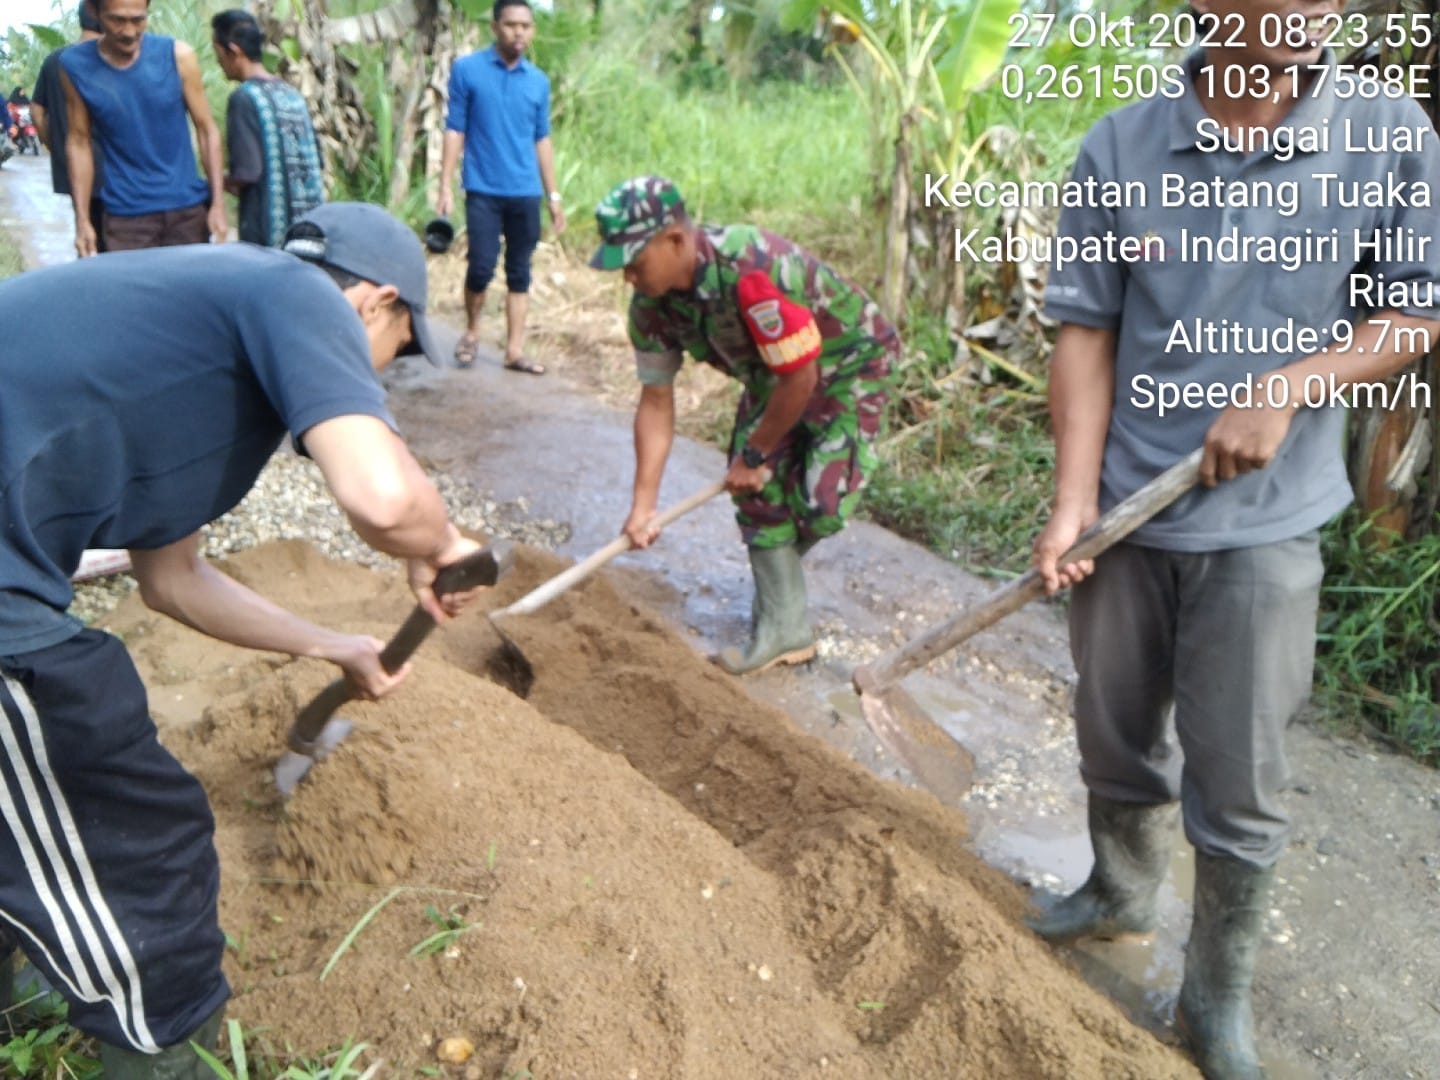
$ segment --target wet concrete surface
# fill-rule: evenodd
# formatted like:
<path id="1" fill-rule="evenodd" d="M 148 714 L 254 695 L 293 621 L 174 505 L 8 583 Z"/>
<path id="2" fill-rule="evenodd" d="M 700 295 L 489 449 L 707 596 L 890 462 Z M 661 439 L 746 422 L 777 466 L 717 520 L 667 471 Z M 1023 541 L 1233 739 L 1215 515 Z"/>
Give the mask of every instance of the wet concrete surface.
<path id="1" fill-rule="evenodd" d="M 1440 775 L 1367 744 L 1328 736 L 1313 723 L 1297 723 L 1289 737 L 1294 781 L 1286 799 L 1297 823 L 1294 844 L 1282 863 L 1267 925 L 1255 997 L 1262 1049 L 1273 1078 L 1440 1078 Z M 1073 677 L 1060 606 L 1043 602 L 1018 613 L 905 682 L 908 689 L 976 757 L 976 781 L 963 801 L 978 852 L 1003 871 L 1040 889 L 1071 890 L 1088 874 L 1090 855 L 1068 703 Z M 472 371 L 442 371 L 405 359 L 386 374 L 393 408 L 413 448 L 428 465 L 475 484 L 527 514 L 569 524 L 562 553 L 580 558 L 614 538 L 628 509 L 633 466 L 630 418 L 553 374 L 540 379 L 501 372 L 498 355 L 484 351 Z M 786 709 L 801 725 L 882 775 L 912 784 L 915 778 L 867 729 L 849 684 L 850 670 L 980 598 L 993 586 L 907 541 L 862 521 L 817 548 L 806 564 L 822 656 L 807 667 L 770 672 L 749 682 L 756 695 Z M 622 555 L 611 572 L 618 587 L 665 615 L 705 652 L 742 639 L 749 613 L 749 571 L 728 504 L 722 497 L 672 526 L 652 550 Z M 1126 1006 L 1136 1020 L 1165 1036 L 1181 976 L 1193 872 L 1192 852 L 1181 840 L 1162 898 L 1163 924 L 1154 944 L 1087 944 L 1065 951 L 1081 971 Z M 0 170 L 0 223 L 19 222 L 40 262 L 69 256 L 69 208 L 39 183 L 39 167 L 12 169 Z M 723 474 L 724 456 L 713 448 L 679 437 L 667 469 L 661 504 L 670 504 Z"/>
<path id="2" fill-rule="evenodd" d="M 24 265 L 28 268 L 55 264 L 74 257 L 73 213 L 69 197 L 56 195 L 52 191 L 49 154 L 42 151 L 41 155 L 13 156 L 0 167 L 0 227 L 19 241 Z"/>

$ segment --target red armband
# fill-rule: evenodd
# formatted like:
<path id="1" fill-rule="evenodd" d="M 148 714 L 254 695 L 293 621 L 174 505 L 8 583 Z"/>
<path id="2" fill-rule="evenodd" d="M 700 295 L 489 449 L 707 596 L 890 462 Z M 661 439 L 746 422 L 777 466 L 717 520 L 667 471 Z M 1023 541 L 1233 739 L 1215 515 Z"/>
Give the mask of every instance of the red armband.
<path id="1" fill-rule="evenodd" d="M 812 311 L 789 300 L 764 271 L 756 270 L 743 276 L 738 282 L 737 297 L 746 326 L 767 368 L 775 374 L 785 374 L 796 370 L 813 361 L 821 354 L 822 340 Z"/>

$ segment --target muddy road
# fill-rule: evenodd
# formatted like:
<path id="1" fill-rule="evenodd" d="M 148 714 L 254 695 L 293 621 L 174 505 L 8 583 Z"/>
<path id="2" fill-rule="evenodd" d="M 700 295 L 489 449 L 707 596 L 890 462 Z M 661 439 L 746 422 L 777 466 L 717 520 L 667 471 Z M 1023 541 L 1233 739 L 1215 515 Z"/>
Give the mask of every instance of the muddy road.
<path id="1" fill-rule="evenodd" d="M 1281 865 L 1255 989 L 1261 1045 L 1273 1078 L 1440 1078 L 1440 775 L 1373 745 L 1328 735 L 1320 722 L 1295 723 L 1289 737 L 1293 782 L 1286 798 L 1296 820 L 1295 842 Z M 1024 885 L 1065 890 L 1081 883 L 1090 858 L 1068 706 L 1073 678 L 1059 606 L 1041 604 L 1013 617 L 907 684 L 945 728 L 976 755 L 976 783 L 963 801 L 975 851 Z M 560 370 L 540 380 L 503 373 L 492 347 L 470 372 L 441 371 L 404 361 L 388 377 L 395 414 L 421 459 L 535 515 L 567 522 L 570 534 L 559 553 L 580 557 L 613 538 L 627 509 L 631 467 L 629 414 L 604 406 Z M 753 694 L 789 713 L 801 726 L 882 777 L 913 778 L 866 730 L 848 683 L 850 669 L 985 593 L 992 586 L 884 530 L 861 522 L 819 548 L 809 563 L 812 612 L 822 635 L 822 657 L 805 669 L 771 673 L 746 683 Z M 727 504 L 715 501 L 672 528 L 652 551 L 621 557 L 608 577 L 619 595 L 656 609 L 698 650 L 709 651 L 741 636 L 748 616 L 748 572 Z M 1164 896 L 1165 923 L 1155 945 L 1089 945 L 1066 951 L 1085 977 L 1118 1000 L 1137 1022 L 1165 1036 L 1178 987 L 1189 908 L 1191 853 L 1182 842 Z M 21 237 L 30 266 L 67 258 L 70 250 L 68 205 L 48 192 L 48 159 L 13 159 L 0 172 L 0 226 Z M 663 500 L 673 502 L 723 473 L 719 451 L 680 438 L 667 471 Z M 431 301 L 454 316 L 457 297 Z M 590 273 L 578 264 L 564 270 L 572 279 Z M 542 324 L 548 312 L 535 303 L 531 319 Z"/>

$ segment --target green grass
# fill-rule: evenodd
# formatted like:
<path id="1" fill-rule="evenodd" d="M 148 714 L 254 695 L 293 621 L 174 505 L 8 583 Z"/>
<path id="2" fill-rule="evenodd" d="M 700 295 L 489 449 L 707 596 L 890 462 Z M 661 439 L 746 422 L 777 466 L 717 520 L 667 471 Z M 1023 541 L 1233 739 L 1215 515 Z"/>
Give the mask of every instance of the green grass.
<path id="1" fill-rule="evenodd" d="M 653 172 L 677 183 L 694 218 L 709 223 L 750 222 L 787 235 L 838 261 L 859 278 L 873 264 L 878 247 L 875 218 L 863 202 L 868 196 L 867 130 L 848 88 L 771 82 L 717 89 L 678 90 L 654 73 L 625 71 L 607 61 L 596 61 L 582 73 L 554 129 L 557 169 L 573 225 L 568 242 L 585 251 L 594 244 L 593 207 L 618 181 Z"/>
<path id="2" fill-rule="evenodd" d="M 1032 403 L 1017 401 L 1002 390 L 983 393 L 965 393 L 940 404 L 922 426 L 899 427 L 881 445 L 882 465 L 869 489 L 864 504 L 867 517 L 932 549 L 975 572 L 1007 574 L 1022 572 L 1029 563 L 1031 542 L 1046 520 L 1050 503 L 1053 444 Z"/>
<path id="3" fill-rule="evenodd" d="M 1329 715 L 1343 724 L 1372 732 L 1418 760 L 1440 765 L 1440 532 L 1407 544 L 1397 538 L 1384 547 L 1377 543 L 1371 526 L 1353 510 L 1325 528 L 1322 542 L 1328 573 L 1322 593 L 1317 662 L 1317 689 Z"/>
<path id="4" fill-rule="evenodd" d="M 21 272 L 22 267 L 22 261 L 20 249 L 13 237 L 7 232 L 0 230 L 0 281 Z"/>
<path id="5" fill-rule="evenodd" d="M 433 905 L 425 905 L 425 917 L 438 929 L 415 945 L 408 954 L 413 958 L 430 956 L 448 951 L 462 935 L 480 928 L 480 923 L 467 920 L 462 905 L 452 905 L 444 914 Z"/>

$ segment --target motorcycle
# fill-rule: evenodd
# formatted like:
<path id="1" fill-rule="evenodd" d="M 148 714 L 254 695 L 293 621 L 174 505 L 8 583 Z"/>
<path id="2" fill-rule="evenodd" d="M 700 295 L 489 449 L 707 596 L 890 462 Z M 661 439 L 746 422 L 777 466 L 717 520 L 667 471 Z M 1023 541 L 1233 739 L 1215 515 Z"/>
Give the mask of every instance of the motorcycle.
<path id="1" fill-rule="evenodd" d="M 14 155 L 16 151 L 14 144 L 10 138 L 6 127 L 0 126 L 0 167 Z"/>
<path id="2" fill-rule="evenodd" d="M 18 152 L 22 155 L 28 151 L 39 157 L 41 145 L 29 105 L 12 105 L 8 107 L 11 115 L 11 123 L 9 133 L 15 144 Z"/>

